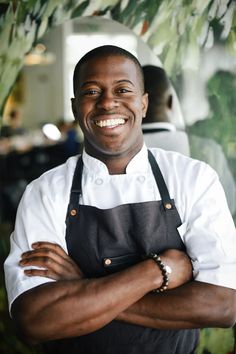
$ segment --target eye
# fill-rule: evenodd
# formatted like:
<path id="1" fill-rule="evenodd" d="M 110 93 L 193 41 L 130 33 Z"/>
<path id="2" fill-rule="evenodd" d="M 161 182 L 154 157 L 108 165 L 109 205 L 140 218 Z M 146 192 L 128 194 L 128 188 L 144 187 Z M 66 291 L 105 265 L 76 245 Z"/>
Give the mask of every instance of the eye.
<path id="1" fill-rule="evenodd" d="M 131 90 L 127 88 L 118 88 L 117 91 L 119 93 L 127 93 L 131 92 Z"/>
<path id="2" fill-rule="evenodd" d="M 84 96 L 84 98 L 88 97 L 86 98 L 95 98 L 97 97 L 101 94 L 101 90 L 99 88 L 95 87 L 90 87 L 92 88 L 85 88 L 80 91 L 79 95 L 82 99 Z"/>
<path id="3" fill-rule="evenodd" d="M 92 96 L 100 94 L 100 91 L 97 89 L 88 89 L 84 91 L 83 91 L 82 95 L 85 96 Z"/>

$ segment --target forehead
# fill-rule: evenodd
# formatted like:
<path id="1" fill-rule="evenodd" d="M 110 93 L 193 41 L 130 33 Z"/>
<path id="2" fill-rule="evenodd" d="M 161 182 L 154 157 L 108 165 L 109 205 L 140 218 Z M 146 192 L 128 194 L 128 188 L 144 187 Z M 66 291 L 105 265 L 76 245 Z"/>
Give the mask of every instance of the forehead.
<path id="1" fill-rule="evenodd" d="M 130 59 L 123 56 L 115 55 L 110 55 L 108 56 L 100 57 L 91 59 L 83 63 L 80 68 L 77 78 L 77 82 L 78 86 L 80 86 L 87 82 L 91 81 L 95 81 L 101 84 L 111 83 L 114 83 L 118 81 L 127 80 L 131 82 L 135 87 L 140 87 L 140 74 L 136 64 Z"/>

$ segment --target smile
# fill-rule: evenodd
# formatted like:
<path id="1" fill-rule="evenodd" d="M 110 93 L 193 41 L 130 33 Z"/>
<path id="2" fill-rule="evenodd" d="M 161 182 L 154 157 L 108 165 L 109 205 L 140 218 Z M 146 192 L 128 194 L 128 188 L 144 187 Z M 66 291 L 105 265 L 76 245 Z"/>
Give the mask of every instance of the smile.
<path id="1" fill-rule="evenodd" d="M 95 121 L 95 124 L 98 126 L 102 128 L 103 127 L 114 127 L 125 124 L 125 119 L 121 118 L 116 118 L 118 119 L 111 119 Z"/>

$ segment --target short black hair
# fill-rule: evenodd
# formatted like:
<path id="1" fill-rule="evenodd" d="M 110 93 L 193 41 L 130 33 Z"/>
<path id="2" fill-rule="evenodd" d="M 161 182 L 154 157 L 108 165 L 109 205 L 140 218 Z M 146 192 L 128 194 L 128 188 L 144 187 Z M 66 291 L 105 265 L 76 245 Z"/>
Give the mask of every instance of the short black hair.
<path id="1" fill-rule="evenodd" d="M 155 95 L 160 98 L 165 94 L 165 92 L 169 90 L 171 86 L 171 83 L 164 69 L 160 67 L 152 65 L 146 65 L 141 68 L 143 69 L 144 81 L 145 91 L 150 94 L 150 93 L 155 92 Z"/>
<path id="2" fill-rule="evenodd" d="M 136 57 L 128 51 L 120 47 L 119 47 L 112 45 L 104 45 L 95 48 L 92 50 L 86 53 L 78 62 L 75 67 L 73 77 L 73 84 L 74 96 L 76 96 L 77 90 L 77 82 L 79 75 L 80 69 L 83 64 L 95 58 L 99 58 L 109 56 L 122 56 L 127 58 L 131 60 L 136 66 L 140 81 L 140 86 L 142 91 L 144 92 L 144 80 L 142 67 L 140 63 Z"/>
<path id="3" fill-rule="evenodd" d="M 144 65 L 143 68 L 144 80 L 145 90 L 148 94 L 149 100 L 148 108 L 146 114 L 146 118 L 143 122 L 143 124 L 157 122 L 170 122 L 169 117 L 167 109 L 171 109 L 172 105 L 172 92 L 171 90 L 172 86 L 167 74 L 163 68 L 157 66 L 151 65 Z"/>

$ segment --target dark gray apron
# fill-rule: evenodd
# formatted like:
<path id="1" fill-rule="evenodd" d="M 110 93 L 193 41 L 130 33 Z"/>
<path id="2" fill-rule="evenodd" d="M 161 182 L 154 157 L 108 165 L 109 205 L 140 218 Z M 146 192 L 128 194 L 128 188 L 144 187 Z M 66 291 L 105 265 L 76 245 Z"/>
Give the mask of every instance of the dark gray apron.
<path id="1" fill-rule="evenodd" d="M 148 151 L 149 160 L 162 200 L 147 202 L 127 204 L 108 209 L 99 209 L 95 207 L 79 204 L 79 198 L 82 193 L 81 186 L 83 164 L 82 157 L 79 158 L 74 174 L 67 216 L 66 240 L 69 254 L 87 277 L 99 277 L 122 270 L 140 261 L 151 252 L 160 253 L 170 248 L 174 249 L 185 250 L 185 247 L 176 229 L 182 224 L 174 204 L 174 200 L 170 199 L 169 193 L 162 175 L 157 163 L 150 151 Z M 91 354 L 187 354 L 193 353 L 198 341 L 198 330 L 159 330 L 117 321 L 114 321 L 93 333 L 74 338 L 55 341 L 47 344 L 48 353 Z"/>

